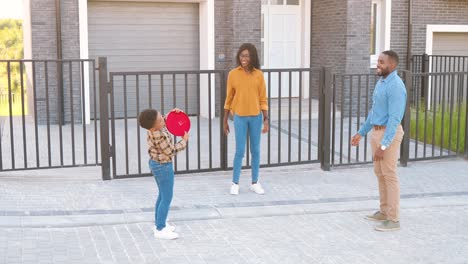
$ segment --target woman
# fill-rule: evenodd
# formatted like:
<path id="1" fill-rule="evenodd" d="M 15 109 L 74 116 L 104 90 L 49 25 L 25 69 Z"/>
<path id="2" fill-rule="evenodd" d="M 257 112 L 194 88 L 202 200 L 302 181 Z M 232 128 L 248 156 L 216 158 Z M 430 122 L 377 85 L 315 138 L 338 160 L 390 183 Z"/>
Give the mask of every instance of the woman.
<path id="1" fill-rule="evenodd" d="M 264 194 L 264 190 L 258 181 L 260 160 L 260 143 L 261 133 L 268 133 L 268 108 L 265 83 L 263 73 L 260 69 L 259 61 L 257 51 L 254 45 L 248 43 L 241 45 L 237 53 L 236 60 L 238 67 L 230 71 L 227 83 L 227 94 L 224 107 L 225 112 L 223 126 L 225 135 L 229 134 L 228 116 L 231 111 L 234 116 L 234 124 L 236 144 L 236 149 L 234 161 L 233 178 L 230 193 L 233 195 L 239 195 L 239 180 L 245 149 L 247 136 L 250 136 L 250 149 L 252 157 L 252 184 L 250 189 L 258 194 Z"/>

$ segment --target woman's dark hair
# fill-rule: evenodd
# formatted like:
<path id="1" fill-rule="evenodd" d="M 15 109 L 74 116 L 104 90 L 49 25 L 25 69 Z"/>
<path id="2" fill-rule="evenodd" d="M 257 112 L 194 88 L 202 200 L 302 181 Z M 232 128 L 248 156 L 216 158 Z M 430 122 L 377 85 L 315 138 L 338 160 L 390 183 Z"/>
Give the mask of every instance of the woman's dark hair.
<path id="1" fill-rule="evenodd" d="M 157 119 L 159 113 L 157 110 L 151 109 L 145 109 L 139 114 L 138 119 L 139 125 L 144 128 L 148 130 L 152 128 Z"/>
<path id="2" fill-rule="evenodd" d="M 237 65 L 240 66 L 241 64 L 240 59 L 240 55 L 242 51 L 247 50 L 249 51 L 250 59 L 249 70 L 252 70 L 252 68 L 260 69 L 260 66 L 259 59 L 256 47 L 253 44 L 249 43 L 245 43 L 241 45 L 237 53 L 236 58 Z"/>

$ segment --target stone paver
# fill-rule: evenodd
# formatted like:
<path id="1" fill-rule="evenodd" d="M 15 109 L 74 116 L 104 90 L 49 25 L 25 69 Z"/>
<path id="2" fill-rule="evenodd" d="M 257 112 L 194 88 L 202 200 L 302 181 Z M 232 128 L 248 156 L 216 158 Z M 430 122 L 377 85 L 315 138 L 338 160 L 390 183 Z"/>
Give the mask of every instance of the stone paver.
<path id="1" fill-rule="evenodd" d="M 468 215 L 468 162 L 460 159 L 409 163 L 408 167 L 399 169 L 402 193 L 401 231 L 383 234 L 373 230 L 375 223 L 364 220 L 363 216 L 375 210 L 378 204 L 377 182 L 370 166 L 336 168 L 329 172 L 320 171 L 317 164 L 309 165 L 261 169 L 261 178 L 267 192 L 263 197 L 247 191 L 250 171 L 243 171 L 241 178 L 241 195 L 229 196 L 230 171 L 177 176 L 174 202 L 170 217 L 178 228 L 181 238 L 175 241 L 160 241 L 153 238 L 151 233 L 154 199 L 157 193 L 154 181 L 151 177 L 102 182 L 99 177 L 99 168 L 87 168 L 0 173 L 0 263 L 258 263 L 468 263 L 468 228 L 465 223 Z"/>
<path id="2" fill-rule="evenodd" d="M 1 236 L 9 240 L 9 244 L 1 244 L 4 253 L 0 263 L 62 263 L 72 259 L 82 263 L 426 263 L 465 263 L 468 256 L 468 231 L 464 223 L 468 215 L 468 206 L 454 207 L 441 207 L 408 209 L 403 212 L 402 231 L 391 233 L 381 233 L 372 231 L 374 224 L 363 219 L 364 212 L 328 213 L 324 214 L 208 220 L 202 221 L 181 221 L 176 223 L 182 237 L 175 241 L 158 241 L 151 237 L 151 224 L 145 223 L 122 225 L 63 228 L 7 228 L 0 229 Z M 421 220 L 421 215 L 431 216 Z"/>

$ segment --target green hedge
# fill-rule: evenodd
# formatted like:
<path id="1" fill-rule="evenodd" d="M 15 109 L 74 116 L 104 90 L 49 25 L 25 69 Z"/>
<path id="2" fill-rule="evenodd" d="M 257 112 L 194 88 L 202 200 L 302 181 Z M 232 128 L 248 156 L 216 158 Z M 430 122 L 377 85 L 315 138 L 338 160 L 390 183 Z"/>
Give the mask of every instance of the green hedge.
<path id="1" fill-rule="evenodd" d="M 446 107 L 445 111 L 442 111 L 441 106 L 438 106 L 436 112 L 429 110 L 427 112 L 427 122 L 425 125 L 425 110 L 420 108 L 418 115 L 418 119 L 416 119 L 416 109 L 411 108 L 411 115 L 410 138 L 423 142 L 424 140 L 424 128 L 426 125 L 426 143 L 447 149 L 448 149 L 450 145 L 450 150 L 456 152 L 457 150 L 457 135 L 459 135 L 459 143 L 458 152 L 460 153 L 464 151 L 465 140 L 465 130 L 467 121 L 466 116 L 467 105 L 465 104 L 453 106 L 452 115 L 452 122 L 450 122 L 450 109 Z M 452 124 L 450 141 L 449 143 L 450 123 Z M 433 140 L 433 129 L 435 125 L 434 143 Z M 416 138 L 416 127 L 418 127 L 418 134 Z M 444 113 L 444 119 L 442 119 L 442 113 Z M 442 130 L 443 132 L 443 143 L 442 140 Z"/>

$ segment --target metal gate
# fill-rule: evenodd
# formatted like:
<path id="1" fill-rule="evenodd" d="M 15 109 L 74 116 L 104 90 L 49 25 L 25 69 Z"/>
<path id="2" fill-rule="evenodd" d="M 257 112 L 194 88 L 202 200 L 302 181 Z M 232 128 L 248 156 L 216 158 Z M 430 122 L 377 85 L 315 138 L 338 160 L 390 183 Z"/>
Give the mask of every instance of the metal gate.
<path id="1" fill-rule="evenodd" d="M 95 60 L 79 59 L 71 60 L 0 60 L 0 171 L 4 171 L 100 165 L 99 133 L 100 125 L 97 116 L 89 114 L 97 107 L 99 102 L 98 91 L 96 73 Z M 93 96 L 94 100 L 90 102 L 89 97 Z"/>
<path id="2" fill-rule="evenodd" d="M 201 70 L 196 71 L 160 71 L 138 72 L 110 72 L 108 82 L 105 75 L 102 71 L 101 87 L 108 87 L 101 96 L 108 99 L 101 103 L 101 120 L 110 120 L 101 124 L 101 129 L 110 131 L 102 137 L 102 142 L 109 142 L 108 146 L 102 148 L 103 179 L 147 176 L 151 174 L 148 168 L 148 156 L 145 130 L 139 127 L 137 120 L 138 113 L 146 108 L 153 108 L 165 114 L 175 107 L 183 109 L 189 115 L 192 124 L 188 146 L 184 153 L 174 157 L 174 169 L 176 173 L 204 172 L 231 169 L 235 146 L 234 133 L 226 137 L 223 133 L 222 123 L 224 110 L 219 107 L 224 105 L 227 78 L 228 72 L 219 70 Z M 319 162 L 319 130 L 318 100 L 309 96 L 304 99 L 304 92 L 313 96 L 313 87 L 319 87 L 318 78 L 314 78 L 311 69 L 270 69 L 264 71 L 270 107 L 270 130 L 262 139 L 261 167 Z M 288 80 L 287 94 L 271 99 L 272 80 L 276 80 L 280 91 L 285 79 Z M 292 83 L 298 83 L 300 92 L 299 98 L 291 97 Z M 243 163 L 244 168 L 250 167 L 249 141 L 247 143 L 247 156 Z M 116 114 L 116 104 L 123 105 L 123 117 Z M 196 96 L 196 105 L 190 104 L 189 96 Z M 105 68 L 106 59 L 101 57 L 99 63 Z M 117 102 L 115 98 L 123 98 L 123 102 Z"/>
<path id="3" fill-rule="evenodd" d="M 406 165 L 408 161 L 425 160 L 452 157 L 460 155 L 468 156 L 468 122 L 466 118 L 468 114 L 468 72 L 437 72 L 415 73 L 403 70 L 400 74 L 405 83 L 407 91 L 407 101 L 405 115 L 402 123 L 405 133 L 404 139 L 401 145 L 400 158 L 400 164 Z M 370 143 L 366 135 L 359 147 L 352 147 L 350 143 L 351 138 L 365 121 L 372 103 L 372 94 L 379 77 L 374 74 L 334 74 L 332 84 L 331 151 L 331 165 L 335 166 L 372 163 L 372 155 Z"/>

